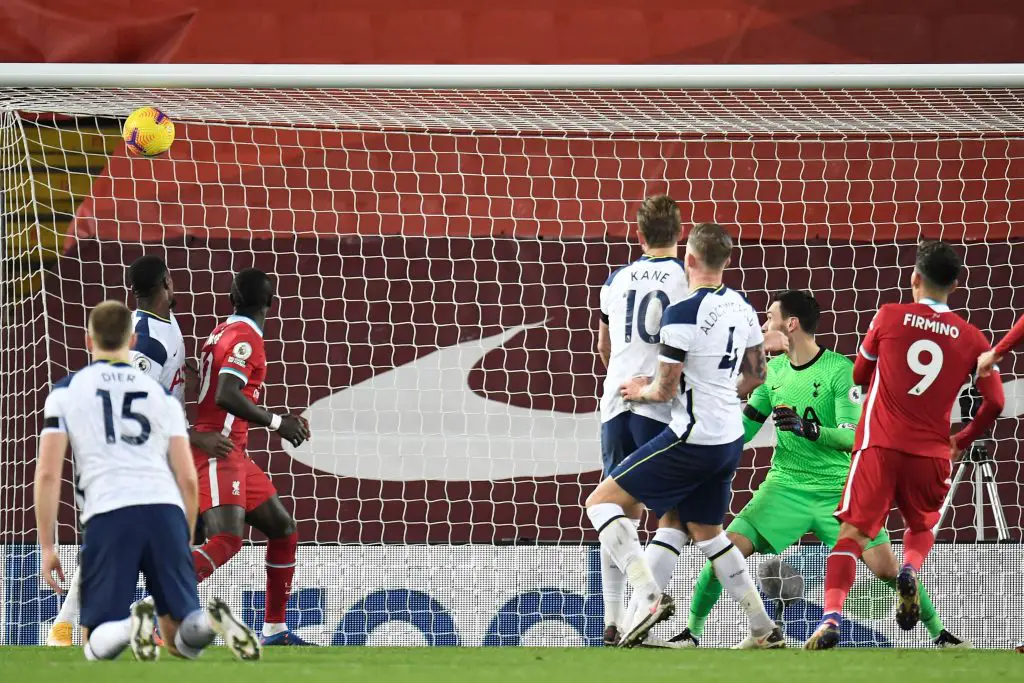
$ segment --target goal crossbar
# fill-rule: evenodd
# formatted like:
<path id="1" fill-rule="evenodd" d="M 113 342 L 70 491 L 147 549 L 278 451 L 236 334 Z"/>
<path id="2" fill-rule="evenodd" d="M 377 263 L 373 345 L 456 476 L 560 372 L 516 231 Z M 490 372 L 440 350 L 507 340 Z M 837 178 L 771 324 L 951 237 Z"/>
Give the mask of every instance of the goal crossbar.
<path id="1" fill-rule="evenodd" d="M 728 89 L 758 88 L 781 89 L 1024 88 L 1024 64 L 686 65 L 446 65 L 128 64 L 9 63 L 0 65 L 0 87 L 288 88 L 419 89 Z"/>

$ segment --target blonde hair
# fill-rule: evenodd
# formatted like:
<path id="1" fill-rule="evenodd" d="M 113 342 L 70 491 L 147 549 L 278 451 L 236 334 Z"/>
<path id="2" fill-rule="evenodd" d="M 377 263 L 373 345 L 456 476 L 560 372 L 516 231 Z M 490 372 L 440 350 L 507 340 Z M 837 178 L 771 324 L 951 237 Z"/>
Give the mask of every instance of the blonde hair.
<path id="1" fill-rule="evenodd" d="M 723 268 L 729 258 L 733 244 L 730 236 L 722 226 L 715 223 L 701 223 L 694 226 L 688 237 L 687 244 L 706 267 L 712 270 L 718 270 Z"/>
<path id="2" fill-rule="evenodd" d="M 132 327 L 132 313 L 124 303 L 108 300 L 99 304 L 91 311 L 88 321 L 89 334 L 96 349 L 104 351 L 116 351 L 128 346 L 133 332 Z"/>

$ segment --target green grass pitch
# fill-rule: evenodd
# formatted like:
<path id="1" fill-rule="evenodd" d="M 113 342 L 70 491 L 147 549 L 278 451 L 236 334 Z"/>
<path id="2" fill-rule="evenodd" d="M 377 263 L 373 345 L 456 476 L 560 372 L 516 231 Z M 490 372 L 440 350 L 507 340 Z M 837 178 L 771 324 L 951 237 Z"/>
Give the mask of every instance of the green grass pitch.
<path id="1" fill-rule="evenodd" d="M 224 648 L 213 648 L 197 662 L 184 662 L 165 655 L 156 663 L 136 663 L 127 652 L 117 662 L 85 663 L 80 649 L 24 648 L 0 648 L 0 681 L 15 683 L 81 682 L 116 683 L 123 681 L 150 683 L 341 683 L 349 681 L 364 683 L 398 682 L 423 683 L 546 683 L 599 683 L 625 681 L 640 683 L 718 683 L 795 683 L 813 681 L 929 683 L 1001 680 L 1023 680 L 1024 657 L 1010 651 L 967 651 L 842 649 L 829 652 L 796 651 L 740 652 L 725 650 L 688 650 L 682 651 L 520 648 L 379 648 L 269 649 L 260 663 L 237 663 Z"/>

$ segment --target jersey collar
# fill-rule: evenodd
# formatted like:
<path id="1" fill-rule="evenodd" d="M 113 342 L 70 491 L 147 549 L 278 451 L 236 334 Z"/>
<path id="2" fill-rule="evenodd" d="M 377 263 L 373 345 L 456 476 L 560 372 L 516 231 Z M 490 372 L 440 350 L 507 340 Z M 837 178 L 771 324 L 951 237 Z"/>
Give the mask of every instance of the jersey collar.
<path id="1" fill-rule="evenodd" d="M 237 323 L 243 323 L 249 325 L 261 338 L 263 335 L 263 331 L 252 319 L 245 316 L 235 315 L 228 316 L 227 322 L 228 324 Z"/>
<path id="2" fill-rule="evenodd" d="M 791 361 L 790 362 L 791 368 L 795 371 L 801 371 L 811 367 L 817 362 L 826 351 L 826 348 L 822 346 L 812 359 L 805 363 L 800 365 L 793 365 Z"/>
<path id="3" fill-rule="evenodd" d="M 934 312 L 941 313 L 950 312 L 950 308 L 945 304 L 940 303 L 932 299 L 928 298 L 922 298 L 918 303 L 929 306 Z"/>
<path id="4" fill-rule="evenodd" d="M 151 312 L 140 308 L 136 310 L 137 314 L 157 320 L 166 323 L 171 323 L 171 318 L 164 318 L 155 314 Z"/>
<path id="5" fill-rule="evenodd" d="M 122 361 L 111 361 L 104 359 L 98 359 L 91 362 L 90 365 L 102 364 L 109 365 L 115 367 L 131 367 L 130 363 Z"/>

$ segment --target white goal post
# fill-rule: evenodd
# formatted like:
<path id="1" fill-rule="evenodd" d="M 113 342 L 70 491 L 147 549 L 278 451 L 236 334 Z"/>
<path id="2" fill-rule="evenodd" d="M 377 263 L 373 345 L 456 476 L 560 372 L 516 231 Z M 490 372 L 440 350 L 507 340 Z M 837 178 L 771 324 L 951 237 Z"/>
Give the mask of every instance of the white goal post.
<path id="1" fill-rule="evenodd" d="M 255 265 L 275 276 L 279 296 L 268 325 L 268 408 L 304 411 L 314 429 L 312 442 L 296 451 L 254 429 L 249 453 L 271 476 L 299 524 L 301 547 L 289 623 L 317 644 L 597 645 L 603 628 L 598 553 L 580 504 L 600 476 L 597 405 L 602 371 L 594 351 L 598 290 L 611 271 L 640 255 L 633 224 L 640 199 L 665 191 L 679 202 L 685 224 L 714 220 L 728 226 L 739 246 L 727 280 L 761 309 L 777 289 L 811 288 L 825 311 L 820 342 L 851 357 L 877 306 L 905 297 L 915 243 L 923 237 L 953 240 L 965 256 L 968 277 L 951 304 L 992 336 L 1003 335 L 1024 308 L 1024 65 L 430 66 L 0 64 L 0 379 L 0 644 L 40 644 L 59 603 L 39 579 L 30 488 L 42 406 L 49 384 L 86 362 L 83 339 L 86 308 L 107 297 L 132 302 L 124 282 L 126 265 L 145 252 L 165 257 L 180 302 L 175 312 L 191 352 L 229 310 L 226 296 L 233 271 Z M 925 570 L 924 583 L 948 629 L 982 647 L 1005 647 L 1024 637 L 1022 519 L 1024 365 L 1016 354 L 1003 364 L 1008 407 L 984 449 L 993 466 L 968 468 Z M 893 624 L 891 592 L 862 569 L 849 604 L 854 642 L 913 647 L 929 642 L 924 629 L 904 635 Z M 262 548 L 255 542 L 200 587 L 228 597 L 251 624 L 263 620 Z M 804 576 L 805 595 L 782 614 L 793 643 L 807 635 L 820 614 L 825 550 L 812 542 L 790 548 L 782 558 Z M 176 123 L 177 139 L 167 155 L 150 159 L 128 156 L 119 129 L 131 110 L 157 106 Z M 733 514 L 748 501 L 770 466 L 770 427 L 747 453 L 734 484 Z M 730 645 L 741 639 L 739 609 L 725 598 L 710 616 L 702 645 Z M 697 552 L 684 552 L 669 591 L 685 606 L 703 561 Z M 69 574 L 79 537 L 68 483 L 58 529 Z M 682 608 L 661 636 L 684 624 Z M 992 490 L 1008 525 L 998 526 Z"/>

